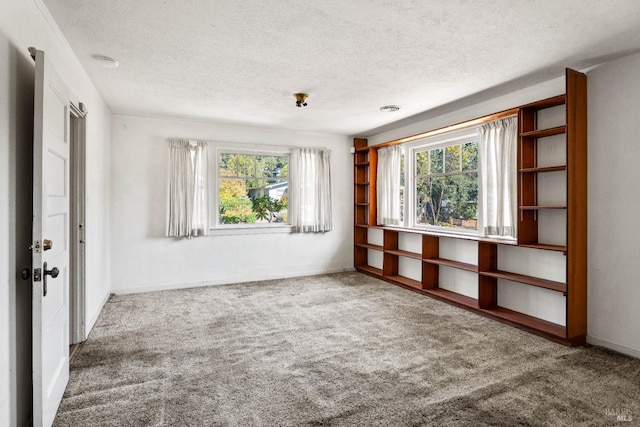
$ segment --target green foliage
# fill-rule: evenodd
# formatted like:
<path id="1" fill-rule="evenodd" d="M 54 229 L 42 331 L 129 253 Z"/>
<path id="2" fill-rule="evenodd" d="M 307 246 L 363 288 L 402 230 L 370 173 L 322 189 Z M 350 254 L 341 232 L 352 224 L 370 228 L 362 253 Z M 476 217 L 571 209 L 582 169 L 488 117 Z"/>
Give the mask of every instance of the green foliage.
<path id="1" fill-rule="evenodd" d="M 270 223 L 274 221 L 281 220 L 280 216 L 280 212 L 287 207 L 286 201 L 277 200 L 265 195 L 254 198 L 252 209 L 258 220 L 266 220 Z"/>
<path id="2" fill-rule="evenodd" d="M 224 199 L 220 198 L 220 222 L 223 224 L 254 223 L 257 221 L 256 215 L 252 210 L 252 204 L 250 200 L 246 198 L 237 198 L 229 199 L 231 198 Z"/>
<path id="3" fill-rule="evenodd" d="M 282 201 L 271 199 L 267 196 L 254 197 L 264 192 L 264 188 L 270 184 L 286 181 L 288 176 L 288 156 L 257 155 L 253 154 L 221 153 L 219 161 L 219 188 L 220 222 L 224 224 L 253 223 L 260 221 L 276 222 L 286 220 L 287 214 L 286 210 L 287 204 L 286 195 Z M 255 197 L 254 201 L 250 200 Z"/>
<path id="4" fill-rule="evenodd" d="M 417 202 L 417 219 L 419 223 L 443 226 L 458 226 L 462 220 L 473 220 L 477 218 L 478 177 L 477 170 L 478 148 L 475 142 L 430 150 L 417 153 L 416 162 L 418 176 L 416 178 Z"/>

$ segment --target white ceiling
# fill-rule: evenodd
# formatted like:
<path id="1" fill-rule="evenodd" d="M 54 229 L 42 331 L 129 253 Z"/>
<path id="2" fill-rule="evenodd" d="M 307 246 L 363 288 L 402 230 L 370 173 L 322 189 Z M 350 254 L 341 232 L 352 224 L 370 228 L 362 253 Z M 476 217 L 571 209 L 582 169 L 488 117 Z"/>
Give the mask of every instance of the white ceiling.
<path id="1" fill-rule="evenodd" d="M 387 124 L 481 92 L 486 97 L 562 75 L 564 67 L 584 68 L 640 50 L 640 2 L 636 0 L 421 0 L 43 0 L 113 113 L 152 116 L 169 116 L 209 121 L 364 136 Z M 99 55 L 111 56 L 121 62 L 118 69 L 103 69 L 93 57 Z M 307 108 L 295 108 L 294 92 L 309 93 Z M 397 113 L 381 113 L 378 108 L 387 104 L 399 104 L 403 108 Z"/>

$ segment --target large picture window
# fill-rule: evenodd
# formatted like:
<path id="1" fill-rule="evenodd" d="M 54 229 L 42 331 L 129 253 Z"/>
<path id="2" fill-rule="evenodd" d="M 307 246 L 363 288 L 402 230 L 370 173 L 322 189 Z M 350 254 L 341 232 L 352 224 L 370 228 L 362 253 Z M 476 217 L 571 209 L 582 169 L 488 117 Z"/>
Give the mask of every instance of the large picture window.
<path id="1" fill-rule="evenodd" d="M 414 177 L 415 195 L 415 224 L 419 226 L 424 225 L 444 227 L 454 229 L 477 230 L 478 224 L 478 142 L 473 138 L 468 138 L 462 141 L 433 147 L 420 147 L 415 149 L 414 154 L 415 173 Z"/>
<path id="2" fill-rule="evenodd" d="M 514 116 L 478 125 L 436 134 L 397 145 L 382 146 L 378 151 L 376 182 L 376 192 L 377 224 L 455 233 L 476 234 L 482 236 L 516 239 L 517 201 L 516 183 L 517 121 Z M 394 210 L 388 208 L 397 204 L 401 205 Z"/>
<path id="3" fill-rule="evenodd" d="M 218 155 L 218 167 L 217 224 L 224 226 L 230 224 L 257 224 L 262 225 L 289 224 L 289 155 L 280 153 L 258 153 L 236 152 L 229 150 L 219 150 Z"/>

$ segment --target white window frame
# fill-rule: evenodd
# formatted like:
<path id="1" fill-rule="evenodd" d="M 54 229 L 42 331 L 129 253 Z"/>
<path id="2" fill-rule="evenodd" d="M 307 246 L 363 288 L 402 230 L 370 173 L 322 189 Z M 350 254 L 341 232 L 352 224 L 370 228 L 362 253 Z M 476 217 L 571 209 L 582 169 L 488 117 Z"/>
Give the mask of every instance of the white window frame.
<path id="1" fill-rule="evenodd" d="M 220 157 L 222 153 L 242 154 L 249 155 L 282 156 L 288 156 L 290 164 L 293 147 L 287 146 L 264 145 L 220 142 L 210 142 L 210 156 L 209 160 L 210 164 L 209 171 L 210 187 L 212 190 L 210 196 L 210 209 L 209 218 L 210 222 L 209 235 L 261 234 L 280 233 L 291 233 L 293 229 L 290 216 L 288 223 L 250 224 L 221 224 L 219 221 L 219 167 Z M 289 172 L 287 179 L 289 188 L 291 188 L 294 179 Z M 291 192 L 289 190 L 289 206 L 292 206 Z"/>
<path id="2" fill-rule="evenodd" d="M 418 152 L 471 142 L 476 142 L 480 145 L 479 136 L 479 126 L 474 126 L 429 137 L 428 137 L 405 144 L 404 148 L 405 162 L 405 186 L 404 190 L 405 202 L 403 207 L 404 213 L 404 222 L 403 227 L 454 235 L 461 235 L 482 236 L 483 224 L 481 215 L 482 187 L 481 183 L 482 177 L 479 170 L 478 175 L 477 230 L 470 230 L 425 224 L 418 224 L 416 221 L 416 209 L 417 191 L 415 183 L 416 167 L 416 156 Z"/>

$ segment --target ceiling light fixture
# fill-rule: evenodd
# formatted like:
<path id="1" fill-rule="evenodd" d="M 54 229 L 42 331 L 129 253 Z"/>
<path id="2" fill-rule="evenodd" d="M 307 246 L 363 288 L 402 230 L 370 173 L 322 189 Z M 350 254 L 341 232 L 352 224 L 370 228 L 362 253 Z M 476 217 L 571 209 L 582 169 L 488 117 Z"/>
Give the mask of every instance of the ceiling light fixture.
<path id="1" fill-rule="evenodd" d="M 94 58 L 102 67 L 107 68 L 113 69 L 118 67 L 119 66 L 119 62 L 113 58 L 106 56 L 95 56 Z"/>
<path id="2" fill-rule="evenodd" d="M 294 96 L 296 99 L 296 107 L 306 107 L 307 105 L 307 103 L 305 101 L 308 96 L 308 94 L 302 93 L 298 93 L 294 94 Z"/>
<path id="3" fill-rule="evenodd" d="M 400 106 L 396 105 L 386 105 L 382 107 L 381 106 L 380 111 L 385 112 L 395 112 L 399 110 L 400 108 Z"/>

